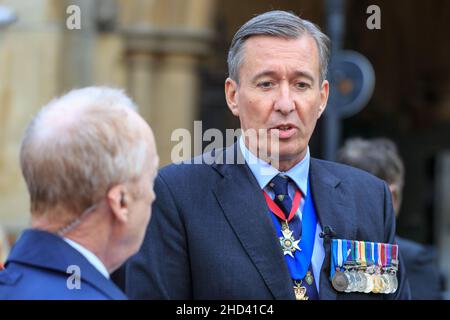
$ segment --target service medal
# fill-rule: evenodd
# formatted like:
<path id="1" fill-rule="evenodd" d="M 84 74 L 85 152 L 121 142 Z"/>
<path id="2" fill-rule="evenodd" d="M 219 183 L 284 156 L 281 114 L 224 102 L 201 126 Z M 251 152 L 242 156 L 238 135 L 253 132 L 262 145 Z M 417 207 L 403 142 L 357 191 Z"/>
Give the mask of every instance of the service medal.
<path id="1" fill-rule="evenodd" d="M 381 283 L 380 276 L 379 274 L 375 274 L 371 277 L 373 277 L 374 286 L 372 292 L 375 293 L 380 293 L 381 289 Z"/>
<path id="2" fill-rule="evenodd" d="M 389 269 L 385 274 L 386 278 L 387 277 L 389 284 L 389 291 L 385 293 L 394 293 L 396 291 L 395 284 L 396 276 L 393 274 L 392 269 Z"/>
<path id="3" fill-rule="evenodd" d="M 348 288 L 344 291 L 347 292 L 353 292 L 355 291 L 356 283 L 356 279 L 353 271 L 350 271 L 346 270 L 346 275 L 348 279 L 349 283 Z"/>
<path id="4" fill-rule="evenodd" d="M 381 277 L 383 280 L 384 285 L 383 290 L 381 293 L 387 294 L 391 292 L 390 279 L 389 275 L 385 273 Z"/>
<path id="5" fill-rule="evenodd" d="M 334 239 L 332 243 L 331 276 L 332 287 L 339 292 L 355 292 L 393 294 L 398 288 L 398 279 L 396 275 L 398 268 L 398 246 L 394 244 L 349 240 Z"/>
<path id="6" fill-rule="evenodd" d="M 373 277 L 371 274 L 366 274 L 367 281 L 365 291 L 364 289 L 364 293 L 368 293 L 372 292 L 373 288 L 374 288 L 374 284 Z"/>
<path id="7" fill-rule="evenodd" d="M 357 292 L 361 292 L 360 291 L 359 289 L 362 281 L 362 278 L 359 272 L 356 272 L 356 270 L 352 271 L 352 272 L 354 276 L 355 280 L 353 291 Z"/>
<path id="8" fill-rule="evenodd" d="M 387 283 L 385 278 L 384 275 L 380 275 L 379 277 L 381 281 L 380 280 L 381 286 L 380 293 L 386 293 L 386 290 L 390 289 L 388 287 L 388 283 Z"/>
<path id="9" fill-rule="evenodd" d="M 394 286 L 395 285 L 394 281 L 395 283 L 396 278 L 393 274 L 389 274 L 390 284 L 390 289 L 391 289 L 389 293 L 395 293 L 396 289 Z"/>
<path id="10" fill-rule="evenodd" d="M 360 276 L 360 281 L 358 283 L 357 288 L 356 288 L 358 292 L 365 292 L 367 286 L 367 282 L 368 282 L 366 274 L 361 271 L 359 273 L 358 271 L 359 278 Z"/>
<path id="11" fill-rule="evenodd" d="M 345 292 L 349 285 L 349 282 L 347 276 L 337 268 L 332 280 L 332 284 L 335 290 L 336 290 L 339 292 Z"/>
<path id="12" fill-rule="evenodd" d="M 391 275 L 391 280 L 392 289 L 391 293 L 395 293 L 397 291 L 398 287 L 398 281 L 396 271 L 397 273 L 399 261 L 398 258 L 398 246 L 396 245 L 392 245 L 391 252 L 392 250 L 392 259 L 391 261 L 392 267 L 390 275 Z"/>
<path id="13" fill-rule="evenodd" d="M 398 287 L 398 280 L 396 275 L 395 273 L 391 275 L 392 277 L 392 292 L 390 293 L 395 293 L 397 291 Z"/>

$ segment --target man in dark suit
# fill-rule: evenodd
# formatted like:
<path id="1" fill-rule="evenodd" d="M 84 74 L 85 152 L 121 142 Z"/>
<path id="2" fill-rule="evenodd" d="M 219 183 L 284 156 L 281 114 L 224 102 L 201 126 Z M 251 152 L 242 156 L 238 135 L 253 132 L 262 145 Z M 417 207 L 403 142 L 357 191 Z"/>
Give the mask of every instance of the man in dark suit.
<path id="1" fill-rule="evenodd" d="M 329 84 L 325 79 L 329 53 L 329 40 L 315 25 L 290 13 L 279 11 L 273 11 L 255 17 L 242 26 L 233 39 L 228 57 L 229 77 L 225 83 L 226 99 L 231 112 L 240 119 L 243 134 L 237 143 L 223 150 L 215 150 L 188 163 L 171 165 L 161 170 L 155 182 L 156 199 L 153 209 L 154 214 L 139 254 L 130 259 L 126 269 L 126 291 L 130 298 L 145 299 L 376 299 L 409 298 L 409 288 L 400 262 L 399 287 L 395 294 L 338 293 L 332 286 L 330 278 L 331 237 L 389 243 L 394 243 L 395 223 L 389 191 L 384 182 L 362 171 L 310 157 L 308 144 L 318 119 L 323 112 L 327 103 Z"/>
<path id="2" fill-rule="evenodd" d="M 365 139 L 357 138 L 353 138 L 347 140 L 342 148 L 338 152 L 337 160 L 342 163 L 364 170 L 374 175 L 387 182 L 393 197 L 393 205 L 396 218 L 399 215 L 402 199 L 405 172 L 404 165 L 396 146 L 391 140 L 384 138 Z M 443 296 L 443 279 L 437 265 L 437 258 L 435 250 L 432 246 L 428 246 L 397 236 L 396 239 L 399 246 L 399 251 L 404 259 L 404 263 L 410 286 L 412 299 L 417 300 L 440 300 Z"/>
<path id="3" fill-rule="evenodd" d="M 152 130 L 135 111 L 136 107 L 127 96 L 117 89 L 92 87 L 72 91 L 60 98 L 54 100 L 42 109 L 29 125 L 22 143 L 20 157 L 22 171 L 31 199 L 31 216 L 32 228 L 24 231 L 13 247 L 7 259 L 4 270 L 0 272 L 0 299 L 126 299 L 125 295 L 110 279 L 110 273 L 118 268 L 128 257 L 137 252 L 143 240 L 146 227 L 150 218 L 151 204 L 154 200 L 153 185 L 158 161 Z"/>

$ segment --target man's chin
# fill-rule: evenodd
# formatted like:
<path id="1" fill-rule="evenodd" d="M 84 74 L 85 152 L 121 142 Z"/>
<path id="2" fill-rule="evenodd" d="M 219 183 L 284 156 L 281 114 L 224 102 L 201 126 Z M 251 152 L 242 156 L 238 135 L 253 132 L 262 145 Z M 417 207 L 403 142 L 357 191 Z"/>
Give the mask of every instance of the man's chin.
<path id="1" fill-rule="evenodd" d="M 271 153 L 271 157 L 270 157 L 273 162 L 283 163 L 284 162 L 288 162 L 297 163 L 301 161 L 304 157 L 306 153 L 306 148 L 303 150 L 297 147 L 295 148 L 281 148 L 278 153 Z"/>
<path id="2" fill-rule="evenodd" d="M 278 154 L 279 159 L 283 161 L 287 161 L 295 159 L 301 157 L 305 154 L 304 150 L 307 150 L 299 147 L 298 145 L 294 146 L 285 145 L 280 144 L 278 152 L 273 153 L 273 155 L 277 155 Z"/>

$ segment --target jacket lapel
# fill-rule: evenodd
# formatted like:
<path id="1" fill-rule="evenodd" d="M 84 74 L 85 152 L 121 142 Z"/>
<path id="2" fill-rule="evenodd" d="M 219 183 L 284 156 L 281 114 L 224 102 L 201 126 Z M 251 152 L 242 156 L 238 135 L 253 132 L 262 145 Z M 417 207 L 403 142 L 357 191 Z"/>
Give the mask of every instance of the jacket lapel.
<path id="1" fill-rule="evenodd" d="M 216 155 L 216 160 L 219 156 L 223 162 L 225 158 L 229 161 L 236 161 L 241 164 L 213 164 L 214 168 L 224 177 L 215 187 L 213 191 L 226 217 L 252 261 L 260 273 L 270 291 L 276 299 L 295 299 L 291 285 L 291 279 L 281 251 L 276 240 L 276 232 L 269 215 L 267 205 L 257 182 L 250 170 L 244 162 L 236 143 L 225 150 L 225 154 Z M 346 189 L 344 183 L 326 168 L 324 164 L 319 160 L 311 158 L 310 173 L 310 181 L 311 191 L 315 207 L 321 227 L 330 226 L 336 233 L 336 238 L 352 239 L 356 238 L 355 211 L 354 202 L 349 200 L 353 197 Z M 324 239 L 325 256 L 321 270 L 320 281 L 320 299 L 328 300 L 337 298 L 337 292 L 333 289 L 329 278 L 330 268 L 331 247 L 330 242 Z M 236 156 L 229 157 L 226 153 L 230 153 Z"/>
<path id="2" fill-rule="evenodd" d="M 224 178 L 212 189 L 229 223 L 234 231 L 275 299 L 294 299 L 294 293 L 290 285 L 291 279 L 281 251 L 278 242 L 274 240 L 277 236 L 268 212 L 268 208 L 261 190 L 249 168 L 240 160 L 239 164 L 224 164 L 220 165 L 214 164 L 213 166 Z M 234 151 L 238 158 L 241 156 L 236 144 L 224 150 L 226 154 Z M 225 158 L 231 160 L 227 155 Z"/>
<path id="3" fill-rule="evenodd" d="M 346 193 L 342 181 L 331 173 L 323 164 L 320 160 L 312 158 L 310 168 L 310 178 L 311 190 L 315 207 L 321 227 L 330 226 L 336 233 L 336 238 L 347 239 L 354 239 L 356 236 L 355 213 L 355 208 L 351 205 L 354 201 L 349 201 L 353 195 Z M 337 293 L 333 288 L 329 277 L 330 273 L 331 241 L 324 239 L 324 244 L 325 256 L 321 270 L 320 281 L 320 298 L 325 300 L 336 299 Z"/>

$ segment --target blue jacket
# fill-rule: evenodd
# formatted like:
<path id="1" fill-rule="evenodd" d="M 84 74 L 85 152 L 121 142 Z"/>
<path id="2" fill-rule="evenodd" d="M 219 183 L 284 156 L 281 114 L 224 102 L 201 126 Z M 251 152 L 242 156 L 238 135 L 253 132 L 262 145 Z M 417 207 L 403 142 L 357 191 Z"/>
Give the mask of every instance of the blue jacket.
<path id="1" fill-rule="evenodd" d="M 240 164 L 222 164 L 225 159 L 240 155 L 236 144 L 226 149 L 225 155 L 220 151 L 205 155 L 206 163 L 170 165 L 161 170 L 155 182 L 156 201 L 153 205 L 152 216 L 143 245 L 138 253 L 128 261 L 125 273 L 126 291 L 129 298 L 148 299 L 295 299 L 291 278 L 262 192 L 253 174 L 240 157 Z M 321 227 L 332 226 L 337 238 L 390 243 L 394 243 L 395 221 L 389 190 L 383 181 L 363 171 L 343 165 L 311 158 L 310 167 L 310 184 L 314 203 Z M 325 257 L 320 274 L 320 299 L 408 299 L 410 294 L 402 263 L 400 261 L 399 288 L 395 294 L 339 293 L 333 289 L 330 279 L 330 241 L 324 241 Z"/>
<path id="2" fill-rule="evenodd" d="M 428 246 L 406 239 L 397 236 L 397 241 L 403 258 L 410 285 L 412 300 L 439 300 L 443 299 L 443 286 L 444 280 L 437 264 L 437 256 L 435 250 L 432 246 Z"/>
<path id="3" fill-rule="evenodd" d="M 113 282 L 106 278 L 83 256 L 58 236 L 47 232 L 29 229 L 24 232 L 13 247 L 5 265 L 5 270 L 0 271 L 0 299 L 81 299 L 126 299 L 125 295 L 117 288 Z M 67 273 L 67 268 L 72 265 L 78 266 L 80 271 L 81 283 L 80 289 L 70 289 L 67 283 L 69 278 L 74 273 Z"/>

